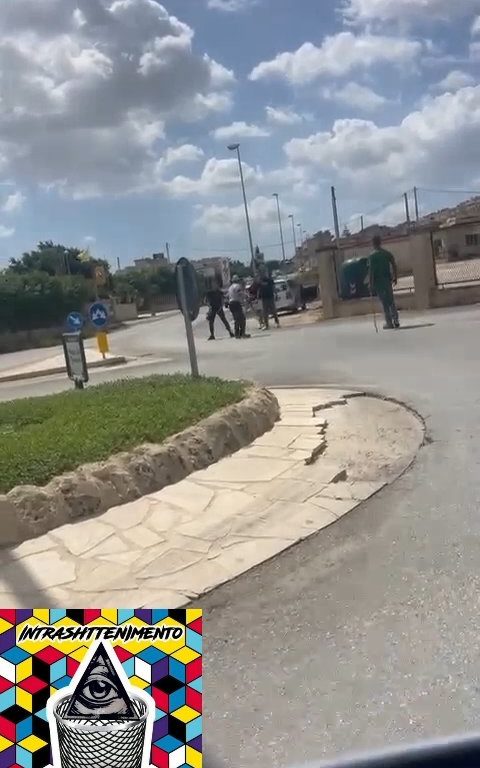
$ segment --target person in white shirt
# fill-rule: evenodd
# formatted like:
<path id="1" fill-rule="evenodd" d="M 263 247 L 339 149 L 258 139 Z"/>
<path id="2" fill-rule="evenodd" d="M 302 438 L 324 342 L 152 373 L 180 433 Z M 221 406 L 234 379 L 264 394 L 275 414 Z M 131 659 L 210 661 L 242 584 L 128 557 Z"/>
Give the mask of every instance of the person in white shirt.
<path id="1" fill-rule="evenodd" d="M 239 339 L 244 338 L 249 338 L 249 336 L 246 332 L 246 318 L 243 306 L 245 299 L 245 291 L 237 275 L 234 275 L 228 293 L 228 297 L 229 307 L 233 317 L 234 322 L 235 338 Z"/>

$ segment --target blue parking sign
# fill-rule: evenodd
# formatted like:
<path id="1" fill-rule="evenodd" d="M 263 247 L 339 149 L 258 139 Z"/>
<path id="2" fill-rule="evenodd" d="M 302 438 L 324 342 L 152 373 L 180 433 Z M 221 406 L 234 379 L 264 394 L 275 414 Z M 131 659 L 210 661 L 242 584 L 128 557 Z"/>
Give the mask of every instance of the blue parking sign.
<path id="1" fill-rule="evenodd" d="M 106 326 L 108 322 L 108 311 L 105 305 L 101 303 L 94 303 L 90 308 L 89 313 L 90 319 L 93 325 L 97 328 L 102 328 Z"/>

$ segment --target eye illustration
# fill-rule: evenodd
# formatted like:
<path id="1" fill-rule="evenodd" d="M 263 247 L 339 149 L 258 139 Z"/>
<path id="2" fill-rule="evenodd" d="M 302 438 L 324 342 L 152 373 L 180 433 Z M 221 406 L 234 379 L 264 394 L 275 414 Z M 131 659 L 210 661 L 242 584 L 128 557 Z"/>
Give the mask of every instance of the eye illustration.
<path id="1" fill-rule="evenodd" d="M 100 646 L 88 666 L 77 685 L 76 689 L 71 698 L 66 715 L 67 718 L 98 719 L 136 719 L 133 704 L 124 686 L 104 649 Z"/>

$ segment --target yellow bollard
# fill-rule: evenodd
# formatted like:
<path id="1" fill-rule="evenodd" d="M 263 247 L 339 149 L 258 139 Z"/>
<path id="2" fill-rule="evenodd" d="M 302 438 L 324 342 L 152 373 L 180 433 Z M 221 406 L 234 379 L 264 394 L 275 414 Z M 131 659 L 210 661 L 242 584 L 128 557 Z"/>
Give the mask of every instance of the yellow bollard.
<path id="1" fill-rule="evenodd" d="M 96 337 L 98 350 L 102 355 L 104 360 L 106 359 L 106 355 L 109 351 L 109 347 L 108 336 L 106 332 L 97 332 Z"/>

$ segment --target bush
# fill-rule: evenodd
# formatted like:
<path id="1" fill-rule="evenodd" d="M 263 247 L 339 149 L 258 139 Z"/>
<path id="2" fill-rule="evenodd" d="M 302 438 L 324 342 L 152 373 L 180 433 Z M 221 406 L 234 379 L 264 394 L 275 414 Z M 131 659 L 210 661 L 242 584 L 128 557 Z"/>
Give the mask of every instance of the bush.
<path id="1" fill-rule="evenodd" d="M 89 462 L 101 461 L 116 453 L 131 449 L 145 442 L 157 443 L 208 416 L 220 408 L 239 401 L 243 396 L 245 384 L 205 378 L 194 380 L 184 375 L 171 376 L 160 376 L 122 381 L 76 391 L 36 398 L 0 403 L 0 492 L 7 492 L 15 486 L 25 484 L 44 485 L 55 476 Z"/>
<path id="2" fill-rule="evenodd" d="M 0 274 L 0 332 L 10 331 L 29 330 L 58 326 L 63 324 L 68 313 L 72 311 L 81 311 L 82 307 L 90 297 L 90 287 L 83 277 L 53 277 L 44 272 L 38 272 L 26 274 L 16 274 L 8 270 Z"/>

